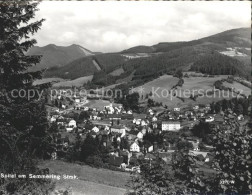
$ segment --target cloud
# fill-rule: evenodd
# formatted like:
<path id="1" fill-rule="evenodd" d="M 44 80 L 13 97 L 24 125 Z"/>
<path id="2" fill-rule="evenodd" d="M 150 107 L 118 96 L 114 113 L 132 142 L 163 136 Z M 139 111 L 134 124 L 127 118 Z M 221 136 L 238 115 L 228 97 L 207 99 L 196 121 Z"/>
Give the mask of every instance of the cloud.
<path id="1" fill-rule="evenodd" d="M 118 51 L 131 47 L 139 45 L 153 45 L 162 42 L 187 41 L 200 38 L 231 29 L 250 26 L 251 9 L 249 1 L 245 2 L 239 1 L 181 1 L 153 1 L 151 2 L 141 1 L 48 1 L 42 1 L 39 6 L 39 10 L 36 15 L 36 19 L 46 18 L 41 29 L 35 36 L 40 46 L 51 44 L 66 46 L 73 44 L 78 44 L 93 51 L 111 52 Z"/>

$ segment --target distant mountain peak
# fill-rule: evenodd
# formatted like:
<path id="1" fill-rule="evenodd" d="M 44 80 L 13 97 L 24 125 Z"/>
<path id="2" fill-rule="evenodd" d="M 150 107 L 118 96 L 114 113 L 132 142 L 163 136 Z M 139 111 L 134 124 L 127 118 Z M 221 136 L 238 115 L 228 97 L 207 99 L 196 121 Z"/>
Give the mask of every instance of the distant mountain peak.
<path id="1" fill-rule="evenodd" d="M 48 45 L 41 47 L 37 46 L 30 48 L 28 52 L 27 51 L 27 55 L 42 55 L 42 57 L 41 62 L 37 65 L 33 67 L 31 67 L 31 71 L 40 70 L 46 68 L 56 67 L 60 67 L 65 65 L 74 60 L 84 57 L 89 56 L 95 54 L 93 52 L 79 45 L 75 44 L 73 44 L 69 46 L 58 46 L 54 44 L 48 44 Z"/>

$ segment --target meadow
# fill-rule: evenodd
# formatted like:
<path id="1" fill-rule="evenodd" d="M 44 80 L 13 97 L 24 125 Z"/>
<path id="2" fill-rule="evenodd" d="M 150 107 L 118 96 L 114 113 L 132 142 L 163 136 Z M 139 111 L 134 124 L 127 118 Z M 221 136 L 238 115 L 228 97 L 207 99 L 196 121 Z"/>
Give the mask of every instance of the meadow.
<path id="1" fill-rule="evenodd" d="M 229 99 L 236 96 L 238 94 L 232 94 L 226 91 L 214 91 L 214 84 L 216 81 L 224 79 L 228 77 L 228 75 L 220 75 L 212 77 L 203 77 L 199 76 L 199 77 L 195 76 L 187 78 L 183 77 L 184 83 L 181 87 L 177 86 L 172 92 L 171 89 L 174 85 L 175 86 L 179 79 L 170 75 L 164 75 L 160 77 L 141 86 L 133 89 L 141 94 L 139 95 L 144 97 L 152 91 L 154 101 L 161 102 L 171 108 L 178 107 L 184 107 L 199 104 L 206 104 L 224 99 Z M 244 86 L 239 83 L 235 82 L 231 84 L 224 82 L 225 87 L 226 86 L 235 88 L 236 90 L 243 89 L 243 94 L 247 95 L 251 94 L 251 90 Z M 199 96 L 196 100 L 190 99 L 190 94 L 196 95 L 200 93 L 205 95 Z M 206 96 L 206 91 L 208 91 L 210 95 Z M 181 99 L 177 98 L 176 96 L 183 98 Z"/>
<path id="2" fill-rule="evenodd" d="M 89 75 L 91 76 L 86 76 L 78 78 L 77 79 L 64 81 L 58 82 L 54 84 L 53 83 L 53 87 L 73 87 L 71 86 L 79 87 L 83 86 L 83 84 L 87 83 L 87 82 L 92 80 L 93 79 L 93 75 Z"/>
<path id="3" fill-rule="evenodd" d="M 80 165 L 80 164 L 64 162 L 59 160 L 53 161 L 43 161 L 38 165 L 42 168 L 49 168 L 51 174 L 64 175 L 62 174 L 75 175 L 79 178 L 74 180 L 72 179 L 63 179 L 62 176 L 60 180 L 54 180 L 56 183 L 56 190 L 65 189 L 71 187 L 74 195 L 94 195 L 92 194 L 101 195 L 121 195 L 125 194 L 127 181 L 130 179 L 130 174 L 125 172 L 112 171 L 112 170 L 94 168 L 87 165 Z"/>

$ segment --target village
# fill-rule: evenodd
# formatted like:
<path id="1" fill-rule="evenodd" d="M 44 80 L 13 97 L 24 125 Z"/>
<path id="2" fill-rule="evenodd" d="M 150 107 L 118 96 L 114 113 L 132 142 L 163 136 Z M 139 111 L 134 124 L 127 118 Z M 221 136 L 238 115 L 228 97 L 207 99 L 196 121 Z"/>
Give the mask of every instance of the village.
<path id="1" fill-rule="evenodd" d="M 218 125 L 229 124 L 231 119 L 246 124 L 243 114 L 237 115 L 230 110 L 226 113 L 222 112 L 217 114 L 211 114 L 211 109 L 209 104 L 203 105 L 195 105 L 191 107 L 181 108 L 177 107 L 170 109 L 166 107 L 163 111 L 159 112 L 152 108 L 146 108 L 144 113 L 135 113 L 131 110 L 125 110 L 122 105 L 106 100 L 99 99 L 95 101 L 107 102 L 104 107 L 92 105 L 88 106 L 87 102 L 91 102 L 93 98 L 76 96 L 71 99 L 72 102 L 64 104 L 60 103 L 61 108 L 51 107 L 48 117 L 51 124 L 57 126 L 56 135 L 54 139 L 57 144 L 56 151 L 52 151 L 52 159 L 59 159 L 64 158 L 71 148 L 75 147 L 76 137 L 80 142 L 84 142 L 89 136 L 93 140 L 97 140 L 106 150 L 108 168 L 115 170 L 132 172 L 133 171 L 140 171 L 138 159 L 145 159 L 150 161 L 159 156 L 167 163 L 171 162 L 173 152 L 180 147 L 187 147 L 190 154 L 196 157 L 199 168 L 210 173 L 212 173 L 211 164 L 214 157 L 213 148 L 209 142 L 207 136 L 203 139 L 192 134 L 190 131 L 198 125 L 198 129 L 201 128 L 200 123 L 212 128 Z M 57 95 L 56 100 L 66 99 Z M 92 159 L 90 164 L 95 163 Z M 202 132 L 206 130 L 200 129 Z"/>

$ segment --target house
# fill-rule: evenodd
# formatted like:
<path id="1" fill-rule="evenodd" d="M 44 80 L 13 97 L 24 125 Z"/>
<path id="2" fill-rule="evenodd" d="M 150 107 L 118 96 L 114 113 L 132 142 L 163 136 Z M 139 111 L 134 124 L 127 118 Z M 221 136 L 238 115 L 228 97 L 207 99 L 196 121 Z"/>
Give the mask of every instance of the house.
<path id="1" fill-rule="evenodd" d="M 75 101 L 75 103 L 80 103 L 82 101 L 78 98 L 76 98 Z"/>
<path id="2" fill-rule="evenodd" d="M 111 105 L 105 106 L 104 107 L 108 114 L 114 114 L 115 110 L 112 105 L 113 104 L 109 104 Z"/>
<path id="3" fill-rule="evenodd" d="M 180 130 L 181 126 L 179 121 L 162 121 L 162 131 L 176 131 Z"/>
<path id="4" fill-rule="evenodd" d="M 206 122 L 213 122 L 214 121 L 214 117 L 212 116 L 210 116 L 206 118 L 205 121 Z"/>
<path id="5" fill-rule="evenodd" d="M 157 159 L 156 158 L 156 156 L 152 154 L 148 153 L 147 153 L 144 158 L 144 159 L 149 160 Z"/>
<path id="6" fill-rule="evenodd" d="M 153 128 L 156 129 L 158 127 L 158 124 L 157 123 L 153 123 Z M 149 130 L 149 129 L 148 129 Z M 149 132 L 149 131 L 148 131 Z"/>
<path id="7" fill-rule="evenodd" d="M 56 122 L 57 118 L 56 116 L 52 116 L 50 119 L 51 124 L 52 122 Z"/>
<path id="8" fill-rule="evenodd" d="M 142 134 L 145 135 L 146 135 L 147 131 L 146 127 L 145 129 L 144 127 L 141 131 Z"/>
<path id="9" fill-rule="evenodd" d="M 209 153 L 209 152 L 195 151 L 191 151 L 188 153 L 192 156 L 196 156 L 195 157 L 199 155 L 201 155 L 206 159 Z"/>
<path id="10" fill-rule="evenodd" d="M 133 152 L 140 152 L 140 148 L 138 144 L 135 142 L 131 144 L 130 147 L 130 151 Z"/>
<path id="11" fill-rule="evenodd" d="M 205 107 L 206 110 L 210 110 L 211 109 L 210 104 L 206 104 Z"/>
<path id="12" fill-rule="evenodd" d="M 143 135 L 144 136 L 142 132 L 139 132 L 137 135 L 138 140 L 139 139 L 143 139 Z"/>
<path id="13" fill-rule="evenodd" d="M 147 126 L 147 121 L 143 120 L 141 122 L 141 126 Z"/>
<path id="14" fill-rule="evenodd" d="M 135 123 L 136 125 L 140 125 L 141 123 L 141 119 L 137 119 Z"/>
<path id="15" fill-rule="evenodd" d="M 241 113 L 237 118 L 239 121 L 244 120 L 244 117 Z"/>
<path id="16" fill-rule="evenodd" d="M 70 126 L 66 127 L 66 131 L 69 132 L 73 131 L 73 127 L 68 127 Z"/>
<path id="17" fill-rule="evenodd" d="M 155 115 L 152 119 L 152 122 L 156 122 L 157 121 L 157 117 Z"/>
<path id="18" fill-rule="evenodd" d="M 93 130 L 96 134 L 97 133 L 99 132 L 99 128 L 95 126 L 95 127 L 92 128 L 92 132 Z"/>
<path id="19" fill-rule="evenodd" d="M 97 134 L 93 131 L 91 131 L 90 134 L 93 138 L 96 138 Z"/>
<path id="20" fill-rule="evenodd" d="M 198 110 L 199 108 L 198 104 L 197 106 L 196 104 L 193 108 L 194 110 Z"/>
<path id="21" fill-rule="evenodd" d="M 180 108 L 179 107 L 175 107 L 173 110 L 176 112 L 180 112 Z"/>
<path id="22" fill-rule="evenodd" d="M 128 110 L 127 113 L 128 114 L 132 115 L 133 114 L 132 110 Z"/>
<path id="23" fill-rule="evenodd" d="M 188 142 L 192 143 L 193 147 L 194 152 L 195 151 L 198 151 L 199 149 L 199 140 L 197 139 L 187 139 Z"/>
<path id="24" fill-rule="evenodd" d="M 110 128 L 111 132 L 114 132 L 122 134 L 121 137 L 125 136 L 126 132 L 126 130 L 124 126 L 120 125 L 113 125 L 115 126 L 111 126 L 111 130 Z"/>
<path id="25" fill-rule="evenodd" d="M 59 117 L 57 120 L 57 125 L 65 125 L 66 123 L 66 119 L 63 117 Z"/>
<path id="26" fill-rule="evenodd" d="M 70 127 L 75 127 L 73 128 L 77 127 L 76 122 L 75 120 L 70 120 L 69 124 L 67 125 Z"/>

